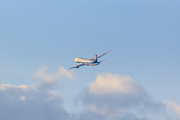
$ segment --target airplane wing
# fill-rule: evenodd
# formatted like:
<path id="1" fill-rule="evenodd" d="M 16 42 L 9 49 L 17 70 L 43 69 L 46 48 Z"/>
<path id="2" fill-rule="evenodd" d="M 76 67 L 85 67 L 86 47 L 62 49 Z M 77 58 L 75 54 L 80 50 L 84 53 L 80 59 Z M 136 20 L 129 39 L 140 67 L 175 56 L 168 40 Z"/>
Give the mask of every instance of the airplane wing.
<path id="1" fill-rule="evenodd" d="M 79 68 L 81 66 L 82 66 L 86 65 L 83 63 L 79 63 L 81 64 L 73 65 L 75 66 L 68 69 Z"/>
<path id="2" fill-rule="evenodd" d="M 104 55 L 111 51 L 113 49 L 109 50 L 109 51 L 104 53 L 101 55 L 97 56 L 97 58 L 99 58 Z"/>

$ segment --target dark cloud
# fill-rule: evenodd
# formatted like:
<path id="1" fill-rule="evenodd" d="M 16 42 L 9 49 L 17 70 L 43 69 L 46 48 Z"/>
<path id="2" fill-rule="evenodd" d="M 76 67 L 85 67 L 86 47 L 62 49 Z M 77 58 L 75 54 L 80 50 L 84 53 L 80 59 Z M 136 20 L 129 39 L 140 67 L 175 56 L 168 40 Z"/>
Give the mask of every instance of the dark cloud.
<path id="1" fill-rule="evenodd" d="M 104 116 L 100 114 L 95 113 L 88 111 L 90 112 L 85 111 L 87 112 L 83 112 L 78 115 L 75 115 L 71 118 L 74 120 L 149 120 L 149 119 L 141 117 L 137 117 L 137 116 L 131 113 L 127 113 L 120 115 L 122 116 L 116 117 L 112 117 Z"/>
<path id="2" fill-rule="evenodd" d="M 44 91 L 38 88 L 31 88 L 24 85 L 25 86 L 16 86 L 4 84 L 0 84 L 0 119 L 3 120 L 53 120 L 69 120 L 69 114 L 64 110 L 62 106 L 63 102 L 62 98 L 59 95 L 59 94 L 54 91 Z"/>
<path id="3" fill-rule="evenodd" d="M 82 112 L 79 114 L 72 116 L 72 119 L 75 120 L 103 120 L 107 119 L 103 116 L 99 114 L 94 113 L 86 111 Z"/>

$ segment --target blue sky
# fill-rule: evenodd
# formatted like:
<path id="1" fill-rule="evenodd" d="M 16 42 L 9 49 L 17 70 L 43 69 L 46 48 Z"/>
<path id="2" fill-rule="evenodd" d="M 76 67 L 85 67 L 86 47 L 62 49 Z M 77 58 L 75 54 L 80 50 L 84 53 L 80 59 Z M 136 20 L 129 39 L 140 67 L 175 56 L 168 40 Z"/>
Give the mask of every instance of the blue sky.
<path id="1" fill-rule="evenodd" d="M 143 87 L 143 91 L 148 91 L 148 94 L 151 94 L 155 100 L 163 104 L 166 101 L 172 101 L 165 105 L 169 106 L 169 111 L 175 111 L 172 115 L 170 112 L 171 119 L 178 119 L 180 115 L 173 106 L 175 102 L 180 110 L 179 83 L 180 59 L 179 55 L 180 49 L 180 34 L 180 22 L 179 7 L 180 1 L 176 0 L 94 0 L 88 1 L 80 0 L 76 1 L 70 0 L 56 0 L 50 1 L 44 0 L 33 0 L 29 1 L 19 0 L 7 0 L 0 2 L 0 21 L 1 25 L 0 30 L 0 75 L 1 83 L 5 85 L 9 84 L 17 86 L 21 85 L 34 86 L 42 86 L 44 77 L 38 77 L 37 73 L 43 66 L 47 66 L 47 71 L 43 74 L 46 78 L 48 73 L 55 82 L 49 87 L 47 87 L 45 91 L 53 90 L 60 94 L 63 101 L 64 108 L 68 114 L 72 112 L 87 110 L 82 104 L 77 107 L 73 105 L 76 98 L 81 95 L 82 91 L 86 93 L 88 88 L 90 89 L 90 84 L 96 81 L 101 74 L 112 73 L 112 79 L 114 74 L 130 76 L 132 80 Z M 71 70 L 67 69 L 75 64 L 74 57 L 83 57 L 87 58 L 94 57 L 95 53 L 99 55 L 111 49 L 115 49 L 99 60 L 108 59 L 99 66 L 91 67 L 86 66 L 79 69 Z M 66 74 L 58 75 L 57 72 L 60 65 L 69 73 L 73 74 L 72 78 Z M 83 97 L 92 97 L 89 93 Z M 105 119 L 101 117 L 93 116 L 98 119 Z M 80 100 L 87 104 L 86 99 Z M 91 113 L 87 113 L 82 116 L 87 116 Z M 36 95 L 34 90 L 31 95 Z M 143 118 L 150 119 L 147 115 Z M 95 105 L 100 106 L 94 100 Z M 53 77 L 57 74 L 58 78 Z M 76 119 L 84 119 L 80 117 Z M 128 118 L 134 120 L 136 118 Z M 121 119 L 126 119 L 126 115 L 125 117 Z M 39 90 L 41 88 L 35 88 Z M 42 93 L 43 95 L 48 93 Z"/>

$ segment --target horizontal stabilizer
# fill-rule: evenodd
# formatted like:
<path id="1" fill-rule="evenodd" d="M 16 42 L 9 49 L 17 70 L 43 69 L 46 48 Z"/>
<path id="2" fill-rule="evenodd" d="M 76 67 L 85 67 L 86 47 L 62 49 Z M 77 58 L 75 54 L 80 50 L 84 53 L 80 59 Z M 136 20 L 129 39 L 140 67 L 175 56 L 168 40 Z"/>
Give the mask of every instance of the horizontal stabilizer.
<path id="1" fill-rule="evenodd" d="M 98 62 L 100 62 L 100 63 L 106 60 L 108 59 L 106 59 Z"/>

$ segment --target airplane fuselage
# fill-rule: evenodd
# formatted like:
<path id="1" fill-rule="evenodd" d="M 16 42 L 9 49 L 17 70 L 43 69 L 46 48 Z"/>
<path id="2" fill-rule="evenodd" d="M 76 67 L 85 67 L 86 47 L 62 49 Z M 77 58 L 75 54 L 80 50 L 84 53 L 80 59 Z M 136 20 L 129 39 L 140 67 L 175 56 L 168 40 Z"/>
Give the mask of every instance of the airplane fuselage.
<path id="1" fill-rule="evenodd" d="M 95 61 L 95 59 L 91 58 L 89 59 L 83 58 L 77 57 L 79 58 L 75 58 L 74 61 L 78 63 L 84 63 L 86 65 L 94 66 L 100 64 L 99 62 Z"/>
<path id="2" fill-rule="evenodd" d="M 74 61 L 78 63 L 87 62 L 93 62 L 93 60 L 83 58 L 77 57 L 79 58 L 75 58 Z"/>

